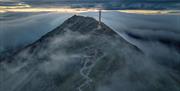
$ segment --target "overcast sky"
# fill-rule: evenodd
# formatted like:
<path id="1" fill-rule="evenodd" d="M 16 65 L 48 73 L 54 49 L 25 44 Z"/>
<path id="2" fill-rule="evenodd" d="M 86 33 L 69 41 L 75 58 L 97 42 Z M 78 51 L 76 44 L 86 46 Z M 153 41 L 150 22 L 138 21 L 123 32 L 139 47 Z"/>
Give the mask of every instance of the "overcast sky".
<path id="1" fill-rule="evenodd" d="M 103 2 L 103 7 L 110 9 L 113 8 L 118 9 L 116 8 L 121 9 L 150 9 L 179 9 L 180 7 L 180 0 L 0 0 L 1 3 L 0 4 L 3 5 L 2 2 L 23 2 L 27 4 L 38 6 L 45 5 L 43 4 L 51 6 L 58 5 L 60 6 L 61 3 L 61 5 L 64 3 L 60 2 L 58 4 L 58 1 L 74 1 L 76 2 L 82 1 L 86 2 L 85 1 L 96 2 L 96 3 L 102 1 L 101 5 Z M 84 7 L 86 6 L 85 5 L 81 3 L 81 4 L 75 6 L 77 7 Z M 87 5 L 86 7 L 93 7 L 97 6 L 93 4 L 91 5 Z M 71 3 L 65 4 L 68 5 L 74 4 L 72 2 Z M 109 1 L 110 2 L 105 2 L 105 1 Z M 79 3 L 75 3 L 77 4 Z M 52 3 L 49 3 L 50 2 Z"/>

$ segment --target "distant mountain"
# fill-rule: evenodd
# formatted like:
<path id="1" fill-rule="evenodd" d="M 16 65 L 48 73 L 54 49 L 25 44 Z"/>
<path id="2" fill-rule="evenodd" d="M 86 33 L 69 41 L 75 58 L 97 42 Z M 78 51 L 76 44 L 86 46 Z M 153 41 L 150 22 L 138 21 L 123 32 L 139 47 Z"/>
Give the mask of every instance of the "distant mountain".
<path id="1" fill-rule="evenodd" d="M 22 49 L 18 52 L 2 61 L 0 65 L 0 89 L 3 91 L 119 91 L 120 88 L 123 91 L 142 91 L 180 91 L 180 77 L 179 70 L 170 68 L 158 63 L 157 61 L 150 59 L 140 50 L 138 48 L 127 42 L 111 29 L 102 22 L 100 26 L 98 21 L 90 17 L 77 16 L 75 15 L 67 20 L 61 25 L 52 31 L 48 33 L 35 42 Z"/>

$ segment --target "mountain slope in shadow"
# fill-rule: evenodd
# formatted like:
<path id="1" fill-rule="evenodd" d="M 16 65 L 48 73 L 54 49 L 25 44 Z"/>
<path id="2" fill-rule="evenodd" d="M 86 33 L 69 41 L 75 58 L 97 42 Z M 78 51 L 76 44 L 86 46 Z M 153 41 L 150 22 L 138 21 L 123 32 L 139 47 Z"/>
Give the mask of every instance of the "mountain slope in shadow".
<path id="1" fill-rule="evenodd" d="M 180 90 L 180 80 L 178 71 L 172 69 L 164 66 L 151 59 L 147 57 L 138 49 L 134 46 L 127 42 L 106 25 L 102 23 L 100 28 L 98 22 L 94 19 L 89 17 L 77 16 L 73 16 L 67 20 L 61 25 L 52 31 L 48 33 L 35 42 L 28 46 L 23 49 L 12 56 L 7 58 L 0 65 L 0 89 L 3 91 L 119 91 L 120 88 L 123 91 L 178 91 Z"/>

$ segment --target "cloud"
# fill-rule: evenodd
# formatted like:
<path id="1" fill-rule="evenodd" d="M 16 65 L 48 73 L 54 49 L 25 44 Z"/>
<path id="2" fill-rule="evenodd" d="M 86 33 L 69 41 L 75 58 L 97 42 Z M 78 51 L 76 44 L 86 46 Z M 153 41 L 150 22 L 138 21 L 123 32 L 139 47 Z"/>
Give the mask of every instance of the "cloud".
<path id="1" fill-rule="evenodd" d="M 39 57 L 43 57 L 45 55 L 43 54 L 51 53 L 51 55 L 49 55 L 49 57 L 48 61 L 42 64 L 41 66 L 41 70 L 42 70 L 46 73 L 63 73 L 63 70 L 64 72 L 67 67 L 69 63 L 70 64 L 78 62 L 77 58 L 78 59 L 79 59 L 84 56 L 86 55 L 82 53 L 73 53 L 73 51 L 69 53 L 65 52 L 68 51 L 63 47 L 72 46 L 74 42 L 81 41 L 85 41 L 89 39 L 90 37 L 90 35 L 83 35 L 77 32 L 74 32 L 68 29 L 64 29 L 64 31 L 67 31 L 63 34 L 65 35 L 58 35 L 55 37 L 51 38 L 48 44 L 48 45 L 46 43 L 46 47 L 47 46 L 49 47 L 45 50 L 43 50 L 39 53 L 38 54 Z M 56 50 L 58 49 L 57 48 L 61 50 L 57 51 Z"/>
<path id="2" fill-rule="evenodd" d="M 0 2 L 13 2 L 17 0 L 15 0 L 0 0 Z"/>
<path id="3" fill-rule="evenodd" d="M 65 20 L 71 16 L 71 14 L 62 14 L 52 13 L 54 14 L 46 13 L 37 14 L 39 13 L 30 15 L 31 14 L 26 17 L 18 18 L 16 18 L 16 16 L 12 16 L 15 18 L 13 20 L 4 20 L 0 21 L 1 24 L 0 25 L 1 30 L 0 33 L 1 37 L 0 42 L 1 40 L 0 45 L 1 45 L 0 47 L 2 50 L 8 48 L 15 48 L 17 47 L 26 45 L 31 43 L 38 39 L 43 35 L 48 32 L 52 30 L 56 27 L 58 26 Z M 21 13 L 15 15 L 17 15 L 17 16 L 23 14 Z M 6 17 L 3 19 L 7 18 L 8 19 L 8 17 Z M 9 18 L 11 18 L 10 16 Z M 10 42 L 7 42 L 8 41 Z"/>
<path id="4" fill-rule="evenodd" d="M 172 55 L 166 54 L 162 54 L 160 53 L 166 51 L 170 50 L 159 45 L 158 48 L 163 47 L 160 49 L 153 49 L 153 47 L 148 48 L 151 49 L 156 57 L 161 57 L 158 59 L 151 57 L 153 56 L 148 56 L 145 54 L 141 54 L 137 53 L 129 48 L 130 49 L 122 49 L 122 47 L 121 46 L 121 50 L 124 50 L 121 55 L 123 55 L 125 58 L 126 59 L 123 65 L 120 65 L 121 67 L 111 74 L 112 75 L 102 79 L 103 80 L 106 82 L 99 82 L 102 84 L 98 84 L 98 89 L 97 87 L 96 91 L 118 91 L 119 89 L 122 91 L 156 91 L 157 89 L 161 91 L 167 91 L 171 90 L 175 91 L 179 91 L 179 84 L 177 80 L 174 80 L 174 78 L 179 78 L 177 73 L 175 72 L 180 69 L 175 69 L 170 66 L 164 65 L 164 63 L 168 64 L 172 64 L 171 62 L 173 60 L 177 62 L 175 63 L 173 63 L 174 66 L 180 62 L 179 59 L 180 54 L 176 51 L 174 50 L 172 50 L 167 53 L 172 53 Z M 116 61 L 124 61 L 119 58 L 117 58 Z M 169 57 L 169 59 L 167 59 L 165 58 Z M 145 53 L 147 52 L 149 51 L 145 51 Z M 163 57 L 164 59 L 160 59 Z M 160 60 L 161 62 L 161 63 L 159 62 Z M 162 82 L 163 80 L 163 84 Z"/>

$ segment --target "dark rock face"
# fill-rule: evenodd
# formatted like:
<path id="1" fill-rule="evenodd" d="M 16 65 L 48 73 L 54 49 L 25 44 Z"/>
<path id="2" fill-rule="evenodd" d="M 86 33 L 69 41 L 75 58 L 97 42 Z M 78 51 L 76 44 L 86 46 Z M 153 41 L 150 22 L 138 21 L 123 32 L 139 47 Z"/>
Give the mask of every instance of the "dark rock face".
<path id="1" fill-rule="evenodd" d="M 118 90 L 125 91 L 180 91 L 180 80 L 178 70 L 172 70 L 172 69 L 157 63 L 154 59 L 150 59 L 134 46 L 130 44 L 123 39 L 111 29 L 109 27 L 102 23 L 100 28 L 98 25 L 98 21 L 94 19 L 89 17 L 78 16 L 74 16 L 67 20 L 61 25 L 52 31 L 48 33 L 34 43 L 26 47 L 17 53 L 3 61 L 0 65 L 0 90 L 5 91 L 120 91 Z"/>

